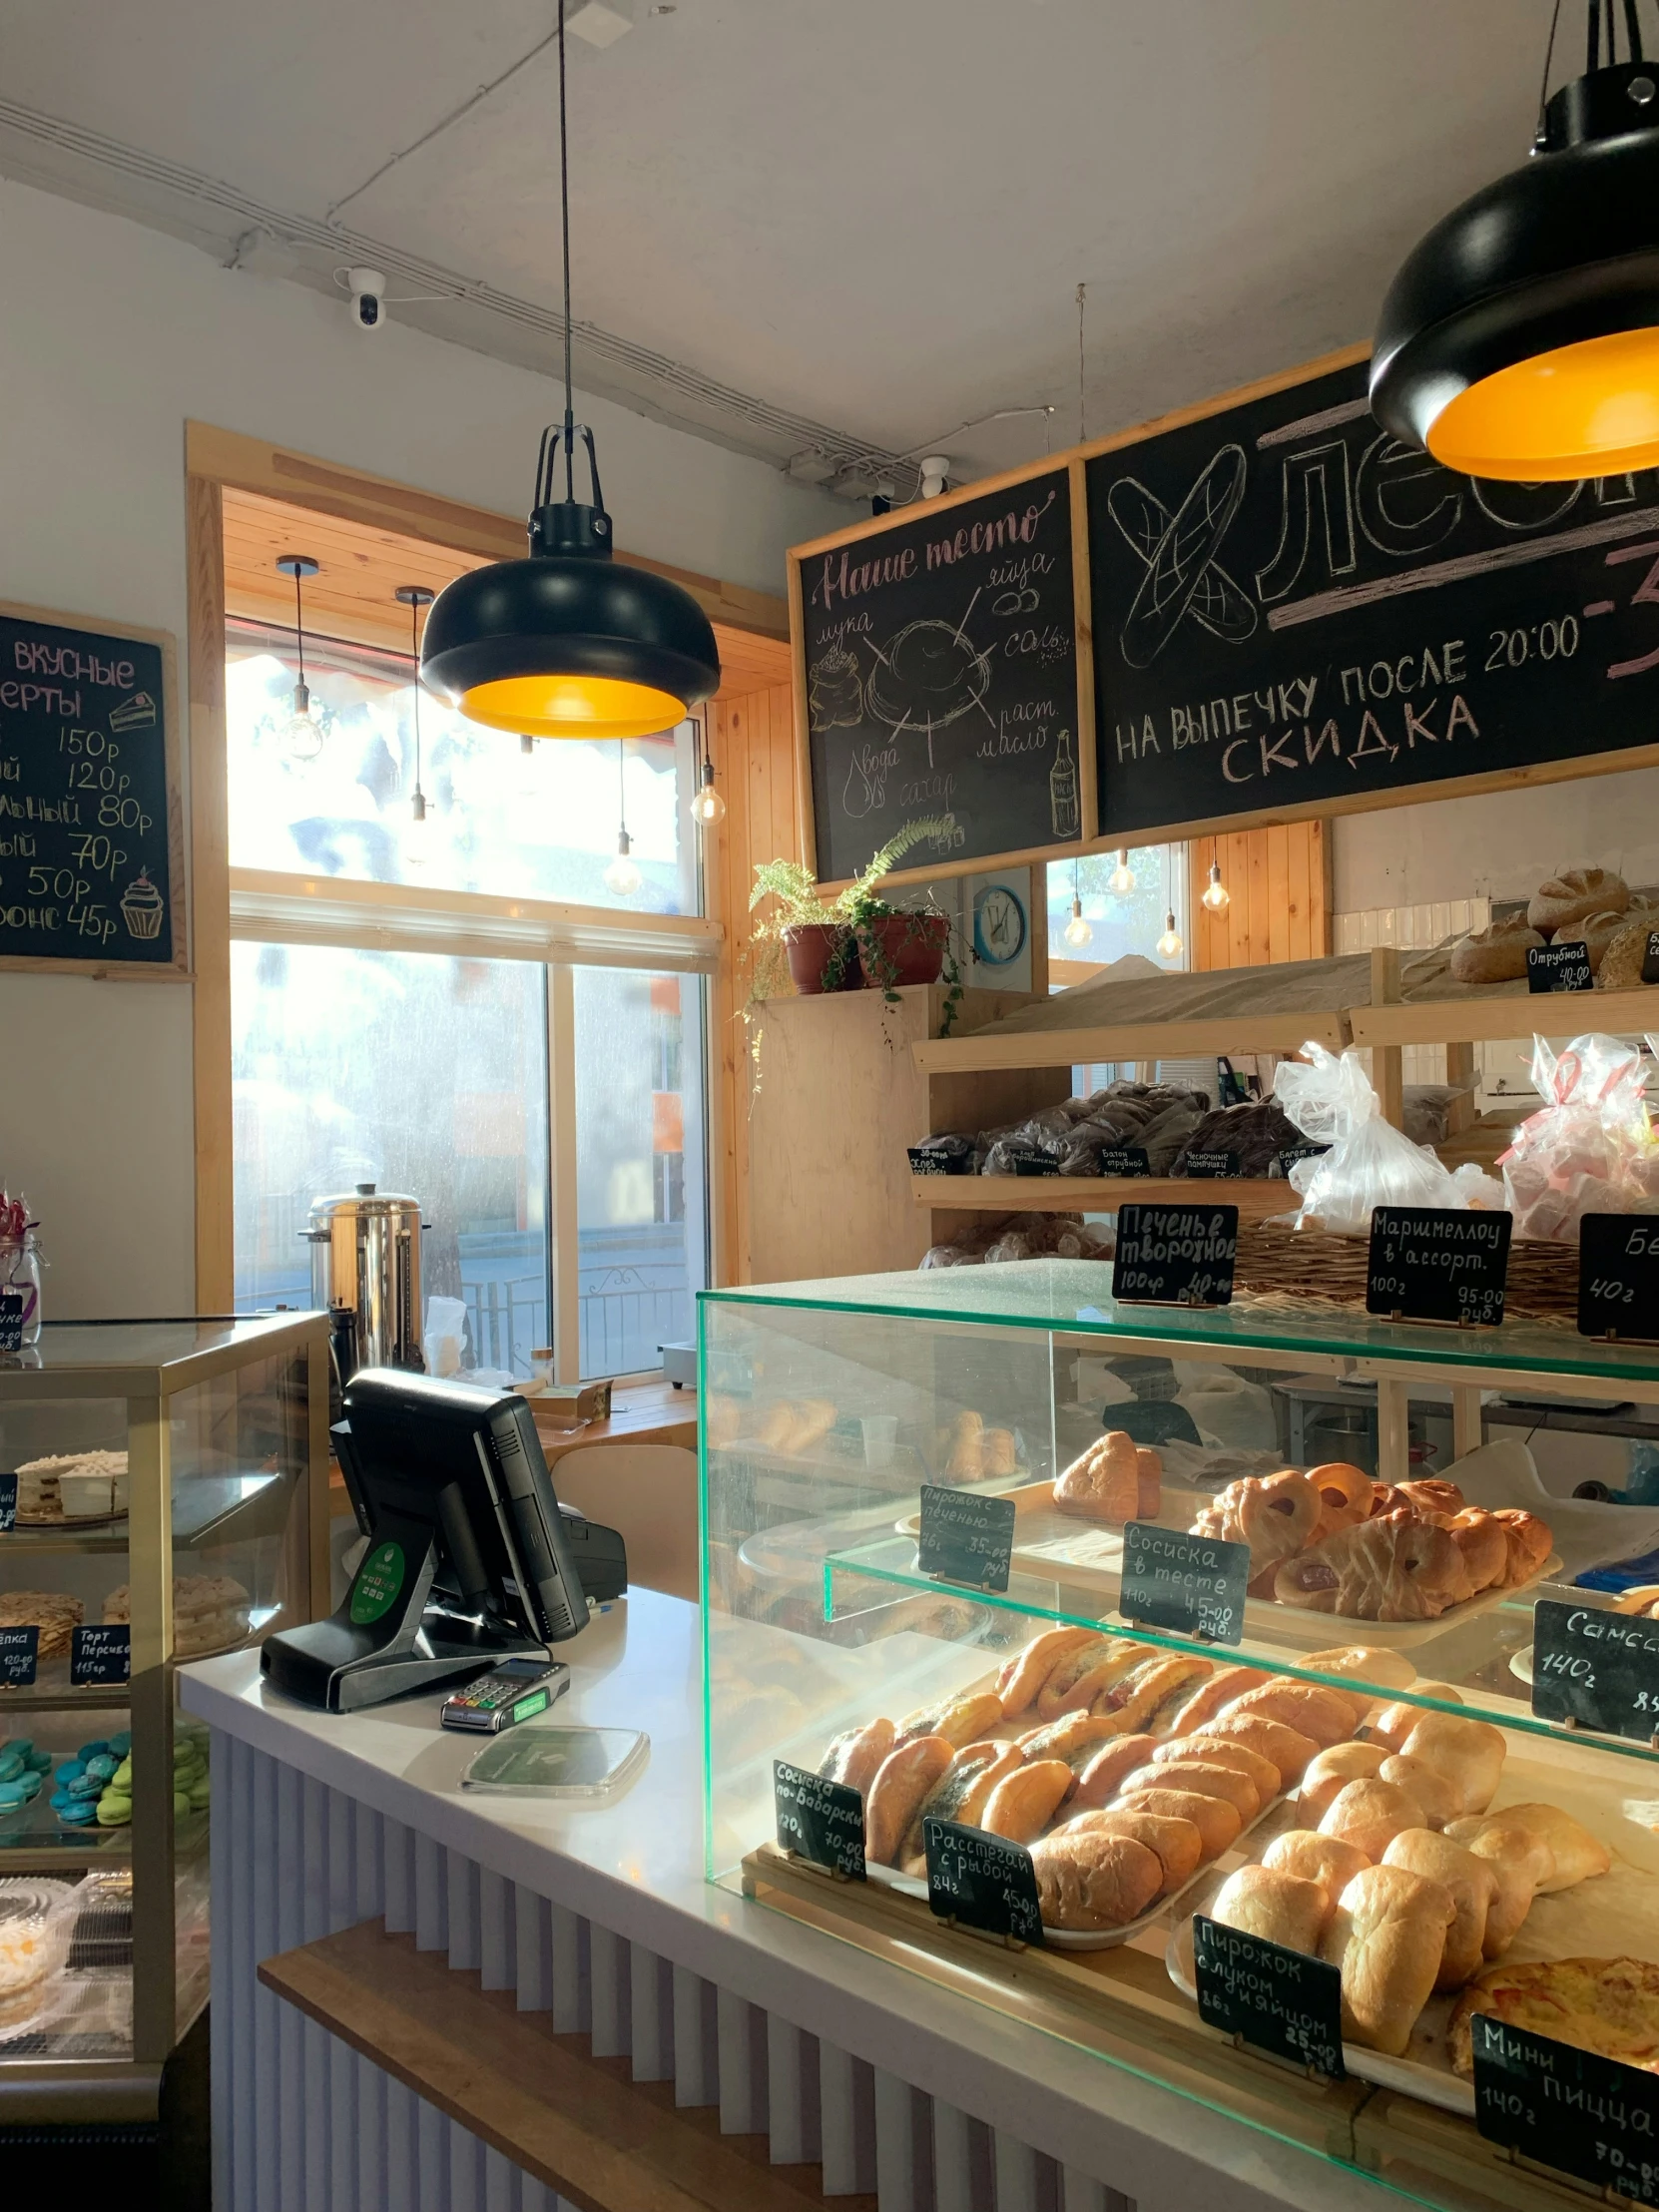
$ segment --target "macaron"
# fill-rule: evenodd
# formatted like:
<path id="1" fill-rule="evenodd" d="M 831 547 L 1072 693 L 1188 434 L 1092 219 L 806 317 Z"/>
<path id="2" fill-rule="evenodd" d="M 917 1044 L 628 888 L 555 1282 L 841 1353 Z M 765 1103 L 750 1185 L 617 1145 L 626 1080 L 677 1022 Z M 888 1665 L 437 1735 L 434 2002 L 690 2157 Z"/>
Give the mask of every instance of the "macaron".
<path id="1" fill-rule="evenodd" d="M 87 1761 L 85 1771 L 88 1778 L 95 1778 L 101 1783 L 110 1780 L 114 1775 L 120 1763 L 112 1753 L 107 1751 L 96 1755 Z"/>
<path id="2" fill-rule="evenodd" d="M 31 1770 L 43 1775 L 51 1768 L 53 1755 L 41 1747 L 32 1747 L 27 1754 L 27 1763 Z"/>
<path id="3" fill-rule="evenodd" d="M 82 1776 L 85 1771 L 85 1763 L 78 1758 L 67 1760 L 59 1765 L 54 1772 L 54 1780 L 61 1786 L 65 1786 Z"/>
<path id="4" fill-rule="evenodd" d="M 26 1761 L 22 1752 L 9 1746 L 0 1751 L 0 1785 L 8 1784 L 21 1774 L 26 1771 Z"/>
<path id="5" fill-rule="evenodd" d="M 121 1731 L 109 1739 L 105 1747 L 119 1758 L 124 1757 L 130 1752 L 132 1745 L 132 1737 L 130 1731 Z"/>
<path id="6" fill-rule="evenodd" d="M 129 1824 L 132 1817 L 132 1801 L 129 1796 L 107 1791 L 96 1808 L 96 1819 L 100 1826 L 110 1827 Z"/>
<path id="7" fill-rule="evenodd" d="M 93 1824 L 97 1818 L 97 1806 L 90 1800 L 72 1800 L 61 1806 L 54 1807 L 62 1824 L 74 1827 Z"/>
<path id="8" fill-rule="evenodd" d="M 88 1759 L 113 1748 L 107 1739 L 96 1739 L 83 1744 L 76 1755 L 84 1764 Z"/>

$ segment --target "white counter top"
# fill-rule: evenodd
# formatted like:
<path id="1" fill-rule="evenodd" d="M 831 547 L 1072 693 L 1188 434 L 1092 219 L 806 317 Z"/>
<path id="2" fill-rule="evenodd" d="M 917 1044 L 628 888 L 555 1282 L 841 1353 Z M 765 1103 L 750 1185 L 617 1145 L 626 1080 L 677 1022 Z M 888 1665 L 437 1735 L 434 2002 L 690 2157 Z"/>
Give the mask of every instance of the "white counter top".
<path id="1" fill-rule="evenodd" d="M 558 1654 L 572 1666 L 573 1685 L 552 1718 L 645 1729 L 652 1744 L 646 1768 L 608 1803 L 556 1806 L 460 1791 L 460 1776 L 481 1741 L 440 1730 L 437 1695 L 423 1695 L 342 1718 L 297 1705 L 263 1686 L 257 1653 L 244 1652 L 181 1669 L 183 1705 L 212 1726 L 581 1915 L 1086 2172 L 1110 2175 L 1116 2189 L 1168 2201 L 1174 2161 L 1212 2212 L 1259 2212 L 1285 2202 L 1316 2212 L 1377 2212 L 1399 2198 L 1363 2176 L 1291 2147 L 1107 2061 L 705 1881 L 699 1612 L 693 1605 L 642 1590 L 602 1614 Z"/>

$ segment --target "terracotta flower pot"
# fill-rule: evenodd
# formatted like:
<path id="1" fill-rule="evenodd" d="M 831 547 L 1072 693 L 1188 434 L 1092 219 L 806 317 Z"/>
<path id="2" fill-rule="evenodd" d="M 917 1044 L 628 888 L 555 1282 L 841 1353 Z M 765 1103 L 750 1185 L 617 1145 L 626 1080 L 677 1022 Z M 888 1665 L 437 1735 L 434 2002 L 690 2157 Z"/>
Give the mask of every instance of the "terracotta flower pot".
<path id="1" fill-rule="evenodd" d="M 864 979 L 846 927 L 837 923 L 809 923 L 789 927 L 782 934 L 791 975 L 800 994 L 816 995 L 828 991 L 863 988 Z"/>
<path id="2" fill-rule="evenodd" d="M 932 913 L 898 912 L 867 922 L 859 933 L 859 958 L 867 983 L 877 987 L 930 984 L 940 979 L 950 926 L 947 916 Z"/>

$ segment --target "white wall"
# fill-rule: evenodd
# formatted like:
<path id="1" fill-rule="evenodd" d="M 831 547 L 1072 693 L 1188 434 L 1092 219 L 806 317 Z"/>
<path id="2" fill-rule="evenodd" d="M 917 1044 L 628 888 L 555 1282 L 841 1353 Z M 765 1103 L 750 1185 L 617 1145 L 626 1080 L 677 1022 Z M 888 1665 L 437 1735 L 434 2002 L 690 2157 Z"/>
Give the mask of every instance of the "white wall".
<path id="1" fill-rule="evenodd" d="M 539 431 L 562 410 L 562 396 L 549 380 L 391 325 L 372 337 L 352 330 L 341 307 L 305 288 L 228 272 L 184 244 L 9 182 L 0 186 L 0 599 L 172 631 L 185 647 L 184 421 L 194 417 L 511 514 L 527 510 Z M 59 1317 L 190 1312 L 195 1304 L 190 986 L 0 973 L 0 1185 L 29 1193 L 50 1259 L 46 1311 Z M 607 500 L 622 548 L 781 594 L 786 546 L 847 522 L 845 504 L 792 485 L 777 470 L 580 394 L 579 411 L 595 430 Z"/>
<path id="2" fill-rule="evenodd" d="M 1540 881 L 1566 867 L 1598 865 L 1615 869 L 1632 883 L 1659 883 L 1659 769 L 1645 769 L 1472 798 L 1440 801 L 1337 820 L 1334 826 L 1335 904 L 1338 911 L 1487 896 L 1527 897 Z"/>

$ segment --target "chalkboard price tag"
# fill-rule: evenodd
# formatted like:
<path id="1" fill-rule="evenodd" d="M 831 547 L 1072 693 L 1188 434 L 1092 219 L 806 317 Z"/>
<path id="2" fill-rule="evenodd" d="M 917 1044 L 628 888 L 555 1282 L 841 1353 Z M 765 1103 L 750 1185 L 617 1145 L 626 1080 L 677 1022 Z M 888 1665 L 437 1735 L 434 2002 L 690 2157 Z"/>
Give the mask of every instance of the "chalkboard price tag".
<path id="1" fill-rule="evenodd" d="M 1512 1221 L 1509 1213 L 1446 1209 L 1378 1207 L 1373 1210 L 1368 1269 L 1367 1312 L 1393 1318 L 1496 1327 L 1503 1321 L 1505 1279 Z"/>
<path id="2" fill-rule="evenodd" d="M 1175 1531 L 1149 1523 L 1130 1522 L 1125 1529 L 1119 1609 L 1127 1619 L 1141 1625 L 1237 1646 L 1242 1641 L 1246 1593 L 1250 1575 L 1250 1545 Z"/>
<path id="3" fill-rule="evenodd" d="M 1650 1343 L 1659 1342 L 1659 1217 L 1595 1213 L 1581 1219 L 1579 1258 L 1578 1329 L 1581 1335 Z"/>
<path id="4" fill-rule="evenodd" d="M 936 1150 L 923 1147 L 908 1147 L 907 1156 L 912 1175 L 942 1177 L 953 1173 L 952 1165 L 944 1154 Z"/>
<path id="5" fill-rule="evenodd" d="M 1113 1300 L 1198 1306 L 1225 1306 L 1231 1302 L 1239 1217 L 1237 1207 L 1217 1205 L 1125 1205 L 1118 1210 L 1118 1233 L 1113 1276 Z"/>
<path id="6" fill-rule="evenodd" d="M 1150 1176 L 1149 1156 L 1143 1147 L 1107 1147 L 1099 1154 L 1099 1172 L 1102 1177 L 1139 1179 Z"/>
<path id="7" fill-rule="evenodd" d="M 1535 1717 L 1643 1741 L 1659 1738 L 1659 1621 L 1541 1598 L 1534 1605 L 1531 1700 Z"/>
<path id="8" fill-rule="evenodd" d="M 0 1353 L 21 1351 L 26 1298 L 22 1292 L 0 1290 Z"/>
<path id="9" fill-rule="evenodd" d="M 1011 1149 L 1009 1154 L 1016 1177 L 1058 1177 L 1059 1171 L 1058 1160 L 1036 1148 Z"/>
<path id="10" fill-rule="evenodd" d="M 1325 1143 L 1305 1142 L 1285 1147 L 1277 1155 L 1270 1173 L 1288 1179 L 1291 1168 L 1306 1159 L 1322 1156 L 1332 1148 Z"/>
<path id="11" fill-rule="evenodd" d="M 1237 1154 L 1219 1150 L 1188 1151 L 1182 1163 L 1183 1173 L 1192 1179 L 1228 1179 L 1242 1176 L 1242 1162 Z"/>
<path id="12" fill-rule="evenodd" d="M 922 1823 L 930 1910 L 938 1917 L 989 1934 L 1028 1943 L 1042 1942 L 1042 1923 L 1034 1870 L 1028 1850 L 983 1831 L 929 1816 Z"/>
<path id="13" fill-rule="evenodd" d="M 1341 1975 L 1338 1968 L 1312 1956 L 1196 1915 L 1193 1924 L 1195 1978 L 1200 2015 L 1206 2023 L 1276 2057 L 1286 2059 L 1333 2080 L 1345 2079 L 1341 2025 Z"/>
<path id="14" fill-rule="evenodd" d="M 15 1527 L 18 1490 L 18 1475 L 14 1472 L 0 1473 L 0 1533 L 11 1531 Z"/>
<path id="15" fill-rule="evenodd" d="M 77 1625 L 72 1631 L 70 1678 L 72 1687 L 126 1684 L 130 1678 L 131 1628 L 126 1624 Z"/>
<path id="16" fill-rule="evenodd" d="M 37 1624 L 0 1628 L 0 1688 L 24 1688 L 32 1686 L 36 1681 L 39 1632 Z"/>
<path id="17" fill-rule="evenodd" d="M 857 1789 L 774 1760 L 776 1835 L 779 1847 L 852 1881 L 866 1880 L 863 1838 L 863 1800 Z"/>
<path id="18" fill-rule="evenodd" d="M 1643 983 L 1659 982 L 1659 929 L 1648 932 L 1641 971 L 1641 979 Z"/>
<path id="19" fill-rule="evenodd" d="M 1470 2022 L 1477 2131 L 1482 2136 L 1545 2166 L 1646 2206 L 1659 2206 L 1659 2079 L 1651 2072 L 1597 2055 L 1476 2013 Z"/>
<path id="20" fill-rule="evenodd" d="M 1587 945 L 1581 941 L 1528 947 L 1527 952 L 1527 973 L 1529 993 L 1536 994 L 1593 990 L 1594 982 Z"/>
<path id="21" fill-rule="evenodd" d="M 1008 1589 L 1016 1508 L 1012 1499 L 977 1494 L 944 1485 L 923 1484 L 920 1491 L 920 1522 L 917 1559 L 919 1573 L 995 1591 Z"/>

